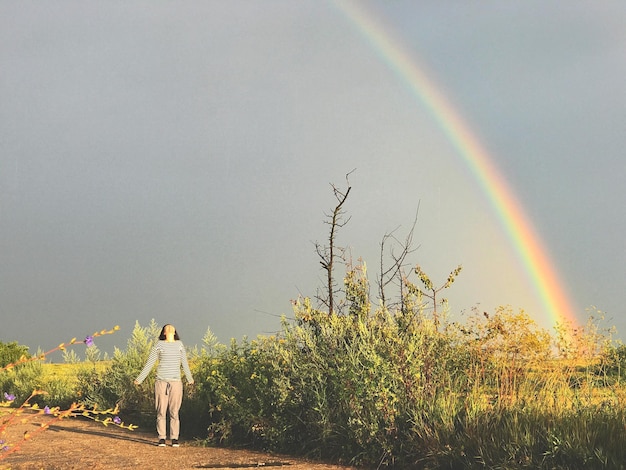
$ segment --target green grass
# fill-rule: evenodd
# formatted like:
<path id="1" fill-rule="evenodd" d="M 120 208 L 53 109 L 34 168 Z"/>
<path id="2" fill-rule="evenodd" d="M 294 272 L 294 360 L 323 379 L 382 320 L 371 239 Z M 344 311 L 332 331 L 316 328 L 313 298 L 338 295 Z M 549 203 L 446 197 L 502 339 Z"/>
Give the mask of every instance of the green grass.
<path id="1" fill-rule="evenodd" d="M 441 469 L 621 469 L 626 461 L 626 392 L 620 374 L 624 353 L 594 333 L 593 343 L 586 338 L 578 350 L 569 343 L 566 355 L 555 354 L 557 339 L 540 330 L 525 315 L 503 310 L 463 325 L 436 325 L 424 316 L 392 314 L 382 309 L 373 314 L 329 315 L 304 303 L 296 305 L 296 322 L 285 322 L 277 335 L 215 346 L 199 352 L 191 361 L 196 387 L 184 400 L 181 414 L 187 436 L 206 439 L 206 443 L 250 447 L 371 467 Z M 33 386 L 47 391 L 46 404 L 62 405 L 79 399 L 106 409 L 119 403 L 124 420 L 136 424 L 153 423 L 153 375 L 139 388 L 131 383 L 145 362 L 155 334 L 137 325 L 125 351 L 119 350 L 110 361 L 59 364 L 41 363 L 0 377 L 6 383 L 25 390 Z"/>
<path id="2" fill-rule="evenodd" d="M 76 380 L 80 371 L 94 369 L 99 372 L 106 370 L 111 364 L 111 360 L 108 361 L 98 361 L 94 363 L 90 362 L 64 363 L 56 363 L 42 362 L 42 376 L 47 380 L 61 379 L 71 381 Z"/>

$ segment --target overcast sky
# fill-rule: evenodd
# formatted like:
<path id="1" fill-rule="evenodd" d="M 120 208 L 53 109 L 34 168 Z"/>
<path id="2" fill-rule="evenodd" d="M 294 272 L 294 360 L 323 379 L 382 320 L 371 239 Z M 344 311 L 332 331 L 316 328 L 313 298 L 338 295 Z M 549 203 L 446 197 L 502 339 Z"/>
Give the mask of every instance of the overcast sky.
<path id="1" fill-rule="evenodd" d="M 349 171 L 352 189 L 344 210 L 351 219 L 336 241 L 367 262 L 374 295 L 381 237 L 393 230 L 401 239 L 409 232 L 419 208 L 410 263 L 419 264 L 440 284 L 458 263 L 463 271 L 448 293 L 451 315 L 460 318 L 475 306 L 487 312 L 502 304 L 525 310 L 543 326 L 549 323 L 539 297 L 486 195 L 433 116 L 389 66 L 338 3 L 315 0 L 124 2 L 78 1 L 41 2 L 0 0 L 0 308 L 3 326 L 0 341 L 17 341 L 36 351 L 119 324 L 122 331 L 96 342 L 103 350 L 125 345 L 135 322 L 174 323 L 187 346 L 198 344 L 209 326 L 222 342 L 279 331 L 279 315 L 292 316 L 290 301 L 299 295 L 314 296 L 324 277 L 313 244 L 327 240 L 325 216 L 335 204 L 330 184 L 343 188 Z M 602 311 L 624 338 L 626 277 L 626 154 L 626 9 L 621 1 L 440 2 L 440 1 L 361 2 L 426 71 L 480 141 L 527 212 L 582 320 L 593 305 Z"/>

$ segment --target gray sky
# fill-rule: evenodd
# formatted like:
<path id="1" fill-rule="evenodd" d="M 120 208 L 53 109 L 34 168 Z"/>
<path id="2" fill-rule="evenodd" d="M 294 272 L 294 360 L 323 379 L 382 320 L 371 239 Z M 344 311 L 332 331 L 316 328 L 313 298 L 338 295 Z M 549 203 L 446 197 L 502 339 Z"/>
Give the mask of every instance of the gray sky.
<path id="1" fill-rule="evenodd" d="M 96 342 L 102 350 L 125 345 L 135 322 L 175 323 L 186 345 L 198 344 L 209 326 L 222 342 L 279 331 L 279 314 L 291 315 L 290 301 L 300 294 L 314 296 L 323 276 L 313 244 L 328 237 L 324 214 L 334 206 L 330 183 L 343 188 L 348 171 L 353 188 L 345 208 L 351 219 L 336 241 L 367 262 L 374 295 L 381 237 L 395 228 L 400 239 L 407 235 L 419 206 L 411 264 L 418 263 L 440 284 L 458 263 L 465 268 L 448 294 L 452 316 L 459 317 L 474 306 L 486 311 L 507 304 L 523 309 L 544 326 L 550 325 L 536 291 L 482 189 L 433 117 L 389 66 L 338 3 L 317 1 L 37 2 L 0 0 L 0 306 L 3 324 L 0 340 L 48 349 L 64 341 L 119 324 L 122 331 Z M 582 320 L 590 306 L 599 308 L 624 337 L 626 157 L 626 10 L 621 2 L 485 2 L 363 2 L 368 12 L 420 62 L 488 151 L 541 237 Z"/>

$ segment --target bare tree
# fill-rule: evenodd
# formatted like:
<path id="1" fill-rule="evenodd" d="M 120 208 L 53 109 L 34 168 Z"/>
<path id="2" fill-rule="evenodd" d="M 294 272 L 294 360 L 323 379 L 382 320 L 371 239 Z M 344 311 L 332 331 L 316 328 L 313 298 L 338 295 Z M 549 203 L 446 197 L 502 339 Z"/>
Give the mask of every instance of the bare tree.
<path id="1" fill-rule="evenodd" d="M 318 300 L 322 302 L 328 308 L 328 312 L 331 316 L 335 311 L 335 307 L 334 294 L 337 292 L 334 277 L 334 265 L 337 258 L 344 255 L 345 248 L 336 247 L 336 237 L 338 229 L 345 226 L 349 222 L 350 218 L 345 219 L 344 216 L 343 206 L 346 201 L 351 189 L 349 181 L 349 175 L 354 171 L 353 169 L 350 173 L 346 174 L 346 189 L 342 190 L 331 184 L 337 203 L 331 214 L 325 214 L 327 219 L 325 222 L 330 225 L 330 229 L 328 241 L 328 245 L 321 245 L 316 242 L 315 246 L 317 254 L 320 258 L 320 263 L 326 272 L 326 296 L 318 295 Z"/>
<path id="2" fill-rule="evenodd" d="M 378 283 L 379 297 L 383 306 L 387 306 L 385 288 L 396 280 L 398 281 L 400 288 L 400 299 L 404 298 L 402 290 L 404 285 L 402 281 L 403 277 L 403 270 L 407 256 L 418 249 L 412 247 L 414 230 L 417 222 L 417 218 L 419 210 L 419 206 L 411 228 L 404 241 L 398 240 L 394 234 L 398 228 L 385 234 L 382 239 L 380 246 L 380 270 L 378 276 Z M 385 265 L 385 253 L 386 243 L 390 240 L 400 247 L 400 252 L 396 253 L 392 245 L 389 254 L 393 263 L 387 267 Z"/>

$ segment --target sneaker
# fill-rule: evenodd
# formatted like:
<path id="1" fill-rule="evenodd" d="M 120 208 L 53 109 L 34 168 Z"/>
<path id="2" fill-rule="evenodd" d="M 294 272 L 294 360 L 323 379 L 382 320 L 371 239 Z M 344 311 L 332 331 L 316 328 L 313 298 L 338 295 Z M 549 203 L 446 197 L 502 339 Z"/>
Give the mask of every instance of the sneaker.
<path id="1" fill-rule="evenodd" d="M 172 439 L 172 447 L 179 447 L 179 444 L 178 439 Z"/>
<path id="2" fill-rule="evenodd" d="M 160 447 L 164 447 L 166 446 L 166 442 L 165 439 L 160 439 L 158 442 L 158 446 Z"/>

